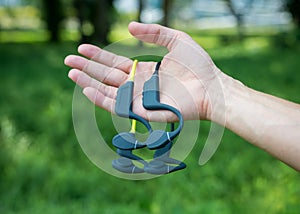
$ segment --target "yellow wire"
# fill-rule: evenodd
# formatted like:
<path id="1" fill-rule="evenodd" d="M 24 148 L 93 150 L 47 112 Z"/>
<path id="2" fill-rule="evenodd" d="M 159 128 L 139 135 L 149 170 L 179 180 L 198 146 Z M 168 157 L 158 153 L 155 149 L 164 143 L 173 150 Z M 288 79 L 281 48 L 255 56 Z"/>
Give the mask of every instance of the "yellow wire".
<path id="1" fill-rule="evenodd" d="M 135 73 L 136 73 L 136 69 L 138 61 L 139 60 L 134 60 L 130 74 L 129 81 L 134 81 Z M 133 119 L 132 122 L 130 133 L 135 133 L 136 131 L 136 120 Z"/>
<path id="2" fill-rule="evenodd" d="M 134 60 L 130 74 L 129 81 L 134 81 L 135 73 L 136 73 L 136 69 L 138 61 L 139 60 Z"/>
<path id="3" fill-rule="evenodd" d="M 134 119 L 133 118 L 132 123 L 130 133 L 135 133 L 136 131 L 136 120 Z"/>

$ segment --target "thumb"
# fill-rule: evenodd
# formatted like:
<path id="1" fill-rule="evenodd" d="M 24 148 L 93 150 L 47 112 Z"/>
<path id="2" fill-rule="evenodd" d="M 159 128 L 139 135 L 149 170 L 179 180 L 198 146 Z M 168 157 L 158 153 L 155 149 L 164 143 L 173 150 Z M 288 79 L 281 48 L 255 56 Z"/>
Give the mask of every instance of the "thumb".
<path id="1" fill-rule="evenodd" d="M 132 22 L 128 25 L 128 29 L 131 34 L 138 39 L 142 41 L 155 44 L 166 47 L 170 52 L 176 45 L 176 43 L 178 43 L 180 39 L 184 39 L 187 35 L 183 32 L 172 29 L 156 24 L 145 24 L 136 22 Z"/>

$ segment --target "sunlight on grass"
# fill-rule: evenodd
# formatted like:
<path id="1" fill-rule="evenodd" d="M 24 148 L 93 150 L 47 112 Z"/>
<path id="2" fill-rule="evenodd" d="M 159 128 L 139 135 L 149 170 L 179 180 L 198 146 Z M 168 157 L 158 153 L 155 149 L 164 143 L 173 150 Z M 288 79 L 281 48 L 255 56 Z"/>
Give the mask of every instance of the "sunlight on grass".
<path id="1" fill-rule="evenodd" d="M 16 31 L 10 30 L 12 31 L 0 31 L 0 43 L 15 42 L 46 42 L 48 38 L 48 36 L 47 32 L 43 31 Z"/>
<path id="2" fill-rule="evenodd" d="M 109 34 L 109 39 L 112 43 L 117 42 L 121 42 L 121 44 L 124 39 L 127 45 L 134 44 L 135 44 L 135 41 L 133 40 L 126 40 L 133 37 L 132 36 L 128 31 L 127 26 L 122 24 L 115 24 L 113 28 Z"/>

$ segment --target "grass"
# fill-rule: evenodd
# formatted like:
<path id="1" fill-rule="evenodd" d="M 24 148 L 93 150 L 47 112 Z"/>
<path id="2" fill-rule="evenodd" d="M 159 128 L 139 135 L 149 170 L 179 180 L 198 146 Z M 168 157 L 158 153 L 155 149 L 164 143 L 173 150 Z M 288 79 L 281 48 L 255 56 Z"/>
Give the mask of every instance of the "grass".
<path id="1" fill-rule="evenodd" d="M 67 77 L 67 69 L 63 64 L 63 59 L 67 54 L 76 52 L 76 44 L 68 43 L 53 45 L 42 43 L 29 43 L 25 44 L 0 44 L 0 71 L 1 75 L 0 94 L 0 189 L 0 213 L 154 213 L 254 213 L 298 213 L 300 206 L 299 174 L 279 161 L 262 151 L 252 146 L 230 131 L 226 130 L 219 148 L 211 160 L 202 167 L 197 164 L 210 123 L 205 121 L 201 122 L 201 130 L 199 138 L 193 150 L 186 160 L 188 168 L 183 171 L 146 181 L 130 181 L 116 178 L 103 172 L 91 163 L 81 150 L 73 130 L 71 108 L 74 85 Z M 200 41 L 212 56 L 217 65 L 225 72 L 240 80 L 250 87 L 300 103 L 299 95 L 300 75 L 296 70 L 300 67 L 298 47 L 283 49 L 274 47 L 270 41 L 265 39 L 245 41 L 242 45 L 237 43 L 219 47 L 216 38 L 202 40 L 195 35 L 196 40 Z M 99 109 L 97 112 L 107 127 L 104 138 L 110 139 L 115 133 L 109 114 Z M 123 45 L 127 51 L 133 48 Z M 148 54 L 155 52 L 151 47 Z"/>

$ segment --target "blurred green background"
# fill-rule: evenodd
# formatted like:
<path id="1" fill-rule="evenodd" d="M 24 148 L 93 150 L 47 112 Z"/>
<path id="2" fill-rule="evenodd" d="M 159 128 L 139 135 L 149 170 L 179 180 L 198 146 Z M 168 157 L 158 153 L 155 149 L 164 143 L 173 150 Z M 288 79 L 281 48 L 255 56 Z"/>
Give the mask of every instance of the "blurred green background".
<path id="1" fill-rule="evenodd" d="M 146 181 L 133 181 L 117 178 L 103 172 L 90 162 L 77 142 L 72 123 L 72 98 L 74 85 L 67 77 L 68 68 L 62 64 L 66 55 L 76 52 L 77 45 L 82 42 L 89 42 L 103 46 L 109 43 L 128 38 L 127 25 L 130 20 L 161 23 L 187 32 L 208 51 L 217 65 L 226 73 L 243 82 L 252 88 L 300 103 L 299 89 L 300 89 L 299 1 L 238 1 L 222 0 L 206 1 L 187 0 L 144 1 L 48 0 L 0 0 L 0 7 L 0 148 L 0 213 L 176 213 L 300 213 L 300 200 L 299 173 L 257 148 L 251 145 L 230 131 L 226 130 L 216 154 L 203 166 L 198 166 L 198 159 L 209 130 L 210 123 L 202 120 L 200 134 L 194 149 L 185 161 L 189 167 L 185 170 Z M 107 125 L 104 138 L 111 139 L 116 133 L 110 119 L 110 113 L 97 109 L 103 123 Z M 137 44 L 125 44 L 123 48 L 128 51 L 134 49 Z"/>

